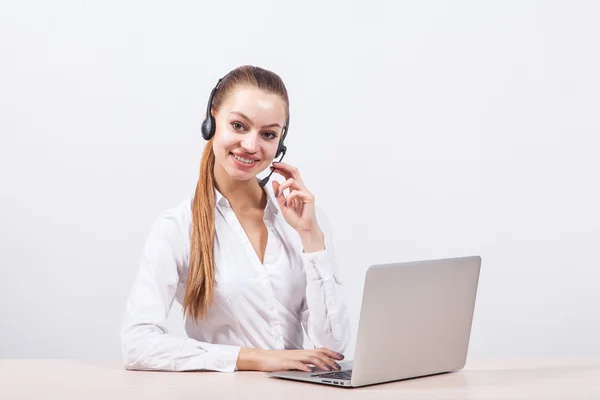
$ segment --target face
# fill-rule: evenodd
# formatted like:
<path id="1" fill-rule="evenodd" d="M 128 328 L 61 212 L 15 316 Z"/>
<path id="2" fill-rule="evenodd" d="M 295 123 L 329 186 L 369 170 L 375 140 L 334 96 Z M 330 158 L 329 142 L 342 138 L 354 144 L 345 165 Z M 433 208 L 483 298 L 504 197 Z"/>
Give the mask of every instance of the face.
<path id="1" fill-rule="evenodd" d="M 215 156 L 215 163 L 226 171 L 228 175 L 238 180 L 249 180 L 268 167 L 274 159 L 286 120 L 286 111 L 285 103 L 279 95 L 265 92 L 257 88 L 249 86 L 234 89 L 227 97 L 216 114 L 213 114 L 216 121 L 216 129 L 213 141 L 213 149 Z"/>

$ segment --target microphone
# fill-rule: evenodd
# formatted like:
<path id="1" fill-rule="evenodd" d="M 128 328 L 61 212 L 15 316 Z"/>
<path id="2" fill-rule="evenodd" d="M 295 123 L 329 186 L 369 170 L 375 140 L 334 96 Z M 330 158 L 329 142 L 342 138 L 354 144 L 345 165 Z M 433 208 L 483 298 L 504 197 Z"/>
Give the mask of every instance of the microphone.
<path id="1" fill-rule="evenodd" d="M 267 177 L 262 179 L 259 183 L 259 185 L 262 189 L 267 184 L 270 178 L 274 171 L 275 170 L 271 170 L 271 171 Z M 282 155 L 278 162 L 282 162 L 281 161 L 284 157 L 286 153 L 286 149 L 287 150 L 285 146 L 283 146 L 282 153 Z"/>

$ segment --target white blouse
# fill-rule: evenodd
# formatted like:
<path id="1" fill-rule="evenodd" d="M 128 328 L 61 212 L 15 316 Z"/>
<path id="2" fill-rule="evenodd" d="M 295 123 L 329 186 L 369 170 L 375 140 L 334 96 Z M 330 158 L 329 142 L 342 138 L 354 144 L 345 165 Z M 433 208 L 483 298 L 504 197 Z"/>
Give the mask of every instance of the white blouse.
<path id="1" fill-rule="evenodd" d="M 168 335 L 166 322 L 173 300 L 183 303 L 189 266 L 191 214 L 192 199 L 188 199 L 176 207 L 163 212 L 156 221 L 147 240 L 139 269 L 127 304 L 121 335 L 125 369 L 180 371 L 195 370 L 234 371 L 240 347 L 271 349 L 303 349 L 303 326 L 315 347 L 326 347 L 343 354 L 350 340 L 349 318 L 342 293 L 343 287 L 337 272 L 330 228 L 321 210 L 317 207 L 317 219 L 325 237 L 325 250 L 312 253 L 304 253 L 299 234 L 284 220 L 270 185 L 265 185 L 268 202 L 264 214 L 264 221 L 268 230 L 268 240 L 262 265 L 241 225 L 226 199 L 216 189 L 215 226 L 215 295 L 213 304 L 205 318 L 195 324 L 191 318 L 184 321 L 188 339 Z"/>

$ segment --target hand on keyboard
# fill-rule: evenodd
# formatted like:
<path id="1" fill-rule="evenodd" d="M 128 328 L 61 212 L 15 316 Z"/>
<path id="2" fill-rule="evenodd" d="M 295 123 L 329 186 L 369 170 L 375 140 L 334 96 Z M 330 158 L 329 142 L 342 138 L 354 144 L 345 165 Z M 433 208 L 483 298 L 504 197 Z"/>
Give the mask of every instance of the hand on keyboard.
<path id="1" fill-rule="evenodd" d="M 287 370 L 297 370 L 311 372 L 315 370 L 311 365 L 326 371 L 339 371 L 341 368 L 335 360 L 342 360 L 344 356 L 332 350 L 325 348 L 306 350 L 268 350 L 249 348 L 242 348 L 238 356 L 237 365 L 237 370 L 257 370 L 267 372 L 271 372 Z"/>

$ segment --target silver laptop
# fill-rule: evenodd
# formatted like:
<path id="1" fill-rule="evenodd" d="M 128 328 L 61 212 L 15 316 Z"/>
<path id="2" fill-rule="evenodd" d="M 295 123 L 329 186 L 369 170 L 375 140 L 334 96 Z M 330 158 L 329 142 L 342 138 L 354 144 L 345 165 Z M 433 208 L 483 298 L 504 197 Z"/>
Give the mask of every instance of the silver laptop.
<path id="1" fill-rule="evenodd" d="M 345 387 L 354 387 L 456 371 L 463 368 L 466 362 L 481 262 L 480 256 L 376 265 L 369 267 L 366 274 L 354 361 L 340 362 L 341 370 L 332 372 L 317 370 L 313 372 L 293 371 L 272 372 L 267 375 L 275 377 Z"/>

